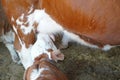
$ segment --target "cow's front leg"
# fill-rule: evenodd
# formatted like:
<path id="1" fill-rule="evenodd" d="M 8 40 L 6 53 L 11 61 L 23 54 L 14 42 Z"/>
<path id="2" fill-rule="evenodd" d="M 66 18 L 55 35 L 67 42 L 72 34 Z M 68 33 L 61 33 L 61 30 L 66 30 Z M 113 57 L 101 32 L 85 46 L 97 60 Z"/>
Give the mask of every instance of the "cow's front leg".
<path id="1" fill-rule="evenodd" d="M 14 43 L 14 33 L 11 31 L 10 31 L 4 35 L 3 34 L 1 38 L 3 42 L 8 49 L 12 58 L 13 61 L 17 63 L 19 63 L 19 59 L 20 60 L 17 54 L 15 49 L 14 48 L 13 41 Z"/>
<path id="2" fill-rule="evenodd" d="M 12 58 L 13 62 L 20 64 L 20 60 L 14 48 L 14 45 L 9 43 L 5 43 L 5 44 L 9 51 Z"/>

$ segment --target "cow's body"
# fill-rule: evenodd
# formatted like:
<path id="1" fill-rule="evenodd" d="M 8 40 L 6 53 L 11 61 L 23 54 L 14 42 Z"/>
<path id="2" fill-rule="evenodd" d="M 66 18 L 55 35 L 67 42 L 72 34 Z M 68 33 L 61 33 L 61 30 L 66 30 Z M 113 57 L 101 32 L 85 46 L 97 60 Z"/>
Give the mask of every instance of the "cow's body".
<path id="1" fill-rule="evenodd" d="M 63 36 L 63 44 L 66 45 L 69 40 L 69 38 L 66 38 L 66 33 L 72 38 L 76 40 L 80 43 L 90 46 L 95 47 L 103 47 L 103 49 L 105 45 L 119 45 L 120 43 L 120 35 L 119 37 L 120 31 L 120 19 L 119 15 L 120 11 L 120 5 L 119 7 L 120 1 L 118 0 L 105 0 L 107 1 L 95 0 L 90 1 L 88 0 L 83 1 L 81 0 L 59 0 L 61 1 L 53 0 L 25 0 L 27 1 L 21 0 L 20 1 L 14 0 L 2 0 L 2 4 L 5 12 L 7 15 L 9 21 L 12 25 L 13 30 L 15 34 L 14 45 L 14 46 L 18 53 L 20 53 L 22 52 L 22 48 L 25 47 L 29 53 L 29 50 L 30 46 L 34 44 L 36 40 L 36 32 L 40 32 L 49 34 L 57 32 L 62 31 L 65 33 L 65 36 Z M 72 33 L 70 33 L 63 29 L 62 27 L 63 27 L 69 31 L 74 32 Z M 73 33 L 78 34 L 79 35 L 75 35 Z"/>
<path id="2" fill-rule="evenodd" d="M 109 0 L 105 1 L 97 0 L 90 0 L 92 1 L 87 0 L 83 1 L 84 0 L 59 0 L 61 1 L 51 0 L 30 0 L 24 1 L 22 0 L 18 2 L 15 0 L 11 0 L 6 2 L 3 0 L 4 7 L 6 7 L 5 9 L 10 20 L 13 17 L 15 20 L 24 13 L 26 15 L 30 13 L 29 11 L 30 11 L 31 6 L 33 6 L 33 10 L 31 10 L 31 14 L 36 8 L 39 9 L 44 9 L 46 13 L 47 13 L 59 24 L 66 29 L 74 33 L 79 35 L 83 40 L 92 44 L 98 45 L 99 47 L 103 47 L 108 44 L 111 45 L 119 45 L 120 43 L 120 36 L 117 34 L 120 34 L 120 30 L 119 32 L 120 26 L 120 16 L 119 18 L 120 10 L 120 5 L 119 7 L 120 1 L 118 0 Z M 27 42 L 29 41 L 27 39 L 26 43 L 34 43 L 35 40 Z M 34 36 L 34 33 L 31 33 L 30 36 L 33 34 Z M 27 18 L 23 19 L 26 20 L 26 19 Z M 16 25 L 15 23 L 14 25 Z M 24 35 L 23 33 L 22 35 Z M 10 4 L 11 3 L 13 4 Z M 34 37 L 33 38 L 34 40 Z"/>
<path id="3" fill-rule="evenodd" d="M 65 28 L 70 31 L 77 34 L 82 38 L 88 42 L 101 46 L 103 46 L 107 44 L 114 45 L 119 45 L 120 43 L 120 15 L 119 17 L 120 11 L 120 1 L 118 0 L 105 0 L 107 1 L 99 0 L 79 0 L 59 0 L 61 1 L 53 0 L 37 0 L 40 1 L 38 4 L 40 5 L 40 3 L 43 5 L 38 7 L 41 7 L 39 8 L 45 9 L 45 10 L 54 20 L 60 24 Z"/>
<path id="4" fill-rule="evenodd" d="M 97 0 L 99 1 L 93 0 L 92 1 L 86 0 L 85 1 L 79 0 L 62 0 L 58 1 L 54 0 L 48 1 L 50 0 L 29 0 L 25 1 L 23 0 L 19 1 L 19 2 L 15 0 L 11 0 L 7 1 L 3 0 L 2 3 L 9 20 L 14 26 L 21 26 L 15 22 L 23 13 L 24 15 L 22 21 L 27 21 L 27 17 L 26 16 L 32 13 L 36 8 L 39 9 L 43 9 L 59 24 L 66 29 L 76 34 L 77 34 L 83 39 L 88 42 L 92 44 L 98 45 L 99 47 L 103 47 L 103 46 L 108 44 L 111 45 L 119 45 L 120 43 L 120 36 L 117 34 L 120 34 L 120 30 L 119 32 L 120 26 L 120 19 L 119 15 L 120 11 L 120 5 L 119 7 L 120 1 L 118 0 L 109 0 L 105 1 Z M 24 34 L 19 31 L 19 35 L 24 36 L 26 36 L 22 40 L 26 43 L 26 47 L 30 46 L 29 45 L 29 44 L 33 44 L 35 42 L 35 38 L 34 35 L 35 35 L 34 31 L 32 31 L 27 35 Z M 15 45 L 17 49 L 19 48 L 20 50 L 20 44 L 16 45 Z M 28 26 L 28 22 L 24 23 L 24 26 Z M 31 40 L 27 40 L 28 37 L 29 37 L 32 36 L 32 38 Z M 17 43 L 18 38 L 16 37 L 15 39 Z M 18 30 L 20 29 L 18 28 L 17 28 Z M 35 24 L 34 22 L 33 25 Z M 16 34 L 15 36 L 17 36 Z"/>

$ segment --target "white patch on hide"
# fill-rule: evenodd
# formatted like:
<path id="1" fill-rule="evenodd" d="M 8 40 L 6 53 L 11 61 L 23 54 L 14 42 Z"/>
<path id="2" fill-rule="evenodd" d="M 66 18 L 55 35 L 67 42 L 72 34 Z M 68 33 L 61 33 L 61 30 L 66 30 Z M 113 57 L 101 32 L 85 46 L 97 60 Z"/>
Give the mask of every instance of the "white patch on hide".
<path id="1" fill-rule="evenodd" d="M 25 20 L 23 20 L 24 14 L 21 15 L 16 21 L 17 25 L 19 25 L 24 34 L 28 35 L 26 34 L 29 34 L 33 29 L 34 31 L 34 26 L 33 25 L 35 22 L 38 23 L 37 30 L 38 32 L 45 33 L 56 33 L 54 32 L 62 31 L 63 30 L 62 26 L 61 26 L 54 21 L 47 13 L 43 10 L 36 9 L 34 12 L 24 17 L 28 18 L 27 19 L 27 21 L 26 22 L 22 22 Z M 28 23 L 28 26 L 23 25 L 25 24 Z"/>
<path id="2" fill-rule="evenodd" d="M 68 42 L 74 41 L 86 46 L 88 46 L 94 48 L 98 48 L 98 46 L 91 44 L 87 42 L 82 39 L 77 35 L 75 34 L 64 30 L 64 33 L 62 41 L 63 45 L 67 45 Z"/>
<path id="3" fill-rule="evenodd" d="M 31 46 L 28 48 L 25 47 L 25 43 L 24 45 L 23 43 L 22 48 L 20 52 L 18 51 L 17 51 L 20 58 L 21 62 L 23 65 L 25 69 L 26 69 L 32 65 L 33 63 L 30 52 L 31 52 L 31 47 L 33 46 Z"/>
<path id="4" fill-rule="evenodd" d="M 21 46 L 23 44 L 18 34 L 17 30 L 13 24 L 13 29 L 15 32 L 17 36 L 20 43 Z"/>
<path id="5" fill-rule="evenodd" d="M 12 21 L 14 22 L 15 21 L 12 15 L 11 20 Z"/>
<path id="6" fill-rule="evenodd" d="M 99 48 L 97 45 L 91 44 L 85 41 L 77 35 L 73 33 L 69 32 L 65 30 L 64 31 L 62 42 L 63 47 L 64 46 L 68 46 L 68 42 L 70 42 L 74 41 L 83 45 L 94 48 Z M 103 45 L 105 46 L 101 49 L 105 51 L 112 49 L 110 48 L 112 48 L 116 46 L 107 45 Z"/>
<path id="7" fill-rule="evenodd" d="M 30 8 L 30 9 L 28 13 L 29 15 L 33 10 L 33 4 Z"/>
<path id="8" fill-rule="evenodd" d="M 31 74 L 30 76 L 30 80 L 36 80 L 41 74 L 44 70 L 47 70 L 45 68 L 42 68 L 38 69 L 34 69 Z"/>
<path id="9" fill-rule="evenodd" d="M 34 18 L 35 16 L 35 20 L 38 24 L 38 29 L 37 27 L 38 32 L 45 33 L 53 33 L 61 31 L 63 31 L 63 30 L 62 26 L 55 22 L 45 11 L 46 10 L 35 10 L 33 14 L 34 16 L 35 14 Z"/>
<path id="10" fill-rule="evenodd" d="M 23 20 L 24 18 L 24 14 L 20 14 L 22 15 L 16 20 L 17 25 L 21 25 L 25 22 L 19 20 Z"/>
<path id="11" fill-rule="evenodd" d="M 102 48 L 102 50 L 107 51 L 116 46 L 106 45 Z"/>
<path id="12" fill-rule="evenodd" d="M 13 43 L 14 39 L 15 36 L 13 31 L 11 30 L 5 34 L 2 35 L 1 38 L 4 43 L 7 43 L 5 42 L 9 43 Z"/>
<path id="13" fill-rule="evenodd" d="M 32 47 L 31 52 L 32 60 L 33 60 L 38 56 L 44 53 L 46 53 L 49 57 L 50 60 L 51 58 L 50 52 L 47 51 L 48 49 L 57 50 L 56 46 L 54 44 L 50 38 L 50 36 L 49 35 L 40 33 L 40 34 L 37 35 L 37 40 L 36 41 Z"/>
<path id="14" fill-rule="evenodd" d="M 30 52 L 31 54 L 31 49 L 32 45 L 28 48 L 26 48 L 25 43 L 21 41 L 21 40 L 18 34 L 17 30 L 13 24 L 13 28 L 19 40 L 21 47 L 22 47 L 20 51 L 17 51 L 18 54 L 20 58 L 21 62 L 23 65 L 25 69 L 26 69 L 33 64 L 32 57 L 31 59 L 31 55 Z"/>

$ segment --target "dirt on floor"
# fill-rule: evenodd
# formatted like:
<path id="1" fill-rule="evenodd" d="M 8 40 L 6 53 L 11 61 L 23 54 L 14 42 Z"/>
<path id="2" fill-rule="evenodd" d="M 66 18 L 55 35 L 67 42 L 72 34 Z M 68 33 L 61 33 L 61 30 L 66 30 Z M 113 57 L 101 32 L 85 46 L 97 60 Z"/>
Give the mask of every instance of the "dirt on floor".
<path id="1" fill-rule="evenodd" d="M 22 79 L 24 70 L 21 64 L 17 64 L 13 62 L 10 55 L 8 50 L 3 43 L 0 43 L 0 80 L 24 80 Z"/>
<path id="2" fill-rule="evenodd" d="M 79 45 L 75 43 L 71 43 L 69 47 L 69 48 L 62 50 L 62 51 L 65 55 L 65 60 L 63 61 L 59 61 L 57 64 L 57 65 L 67 76 L 69 80 L 120 80 L 120 47 L 117 47 L 112 49 L 108 51 L 102 51 L 98 49 L 94 49 L 87 47 Z M 23 76 L 24 70 L 21 64 L 17 64 L 12 61 L 9 52 L 6 47 L 5 47 L 3 43 L 0 43 L 0 80 L 23 80 Z"/>

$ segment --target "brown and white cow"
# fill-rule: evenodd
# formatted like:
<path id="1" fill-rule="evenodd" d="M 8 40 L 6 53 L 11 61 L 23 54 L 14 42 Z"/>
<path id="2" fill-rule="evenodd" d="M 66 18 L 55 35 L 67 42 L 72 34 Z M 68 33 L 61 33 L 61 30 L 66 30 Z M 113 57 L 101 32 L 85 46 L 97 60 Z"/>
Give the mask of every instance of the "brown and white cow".
<path id="1" fill-rule="evenodd" d="M 35 57 L 31 56 L 31 54 L 33 55 L 34 54 L 32 50 L 34 48 L 35 44 L 35 43 L 39 43 L 37 35 L 37 33 L 42 34 L 46 34 L 43 36 L 41 36 L 40 41 L 42 41 L 46 44 L 48 42 L 52 43 L 50 44 L 48 44 L 44 46 L 43 46 L 42 50 L 46 49 L 47 45 L 54 50 L 57 50 L 56 46 L 53 43 L 53 41 L 51 41 L 51 37 L 54 41 L 54 37 L 50 36 L 56 33 L 63 32 L 63 36 L 62 43 L 63 45 L 67 46 L 67 44 L 70 40 L 74 40 L 85 45 L 92 47 L 102 48 L 103 50 L 107 50 L 114 46 L 120 45 L 120 15 L 119 17 L 120 11 L 120 0 L 83 0 L 33 0 L 2 0 L 2 5 L 10 23 L 11 23 L 14 33 L 14 46 L 16 51 L 17 51 L 22 63 L 26 69 L 33 64 L 34 60 Z M 49 40 L 47 41 L 43 41 L 43 38 L 47 38 Z M 51 44 L 54 45 L 55 47 L 51 47 Z"/>
<path id="2" fill-rule="evenodd" d="M 15 0 L 6 1 L 4 0 L 2 1 L 3 5 L 3 6 L 9 18 L 9 20 L 14 18 L 15 21 L 21 16 L 21 17 L 23 16 L 24 17 L 23 21 L 26 21 L 26 17 L 25 16 L 33 12 L 34 12 L 35 9 L 44 10 L 47 15 L 48 13 L 50 17 L 63 27 L 68 30 L 78 35 L 78 37 L 84 40 L 84 41 L 94 45 L 97 45 L 99 47 L 103 47 L 101 48 L 107 47 L 104 45 L 119 45 L 120 43 L 120 37 L 118 34 L 120 33 L 119 29 L 120 29 L 119 23 L 120 19 L 119 15 L 120 11 L 120 5 L 119 7 L 120 1 L 118 0 L 111 0 L 107 1 L 95 0 L 88 1 L 90 0 L 62 0 L 58 1 L 54 0 L 25 0 L 27 1 L 20 0 L 19 2 Z M 34 40 L 33 41 L 24 40 L 27 44 L 27 48 L 29 43 L 34 43 Z M 33 24 L 35 27 L 38 23 L 34 22 Z M 34 35 L 34 32 L 28 35 Z M 28 25 L 27 21 L 24 25 Z M 47 30 L 48 32 L 48 28 L 46 28 L 46 32 Z M 31 6 L 33 9 L 30 10 Z M 15 27 L 17 25 L 14 23 Z M 88 44 L 84 43 L 82 43 L 86 45 Z M 46 25 L 41 25 L 44 26 L 46 27 Z M 19 25 L 20 27 L 20 24 L 16 24 Z M 25 34 L 20 34 L 23 35 Z M 51 29 L 50 27 L 49 29 Z M 32 38 L 34 39 L 34 37 Z"/>
<path id="3" fill-rule="evenodd" d="M 100 0 L 58 0 L 35 0 L 35 4 L 36 8 L 40 9 L 44 9 L 48 15 L 49 14 L 51 17 L 51 18 L 61 25 L 63 27 L 69 31 L 78 35 L 78 37 L 82 39 L 86 42 L 97 46 L 102 48 L 105 49 L 109 48 L 109 44 L 110 46 L 119 45 L 120 45 L 120 15 L 119 17 L 120 11 L 120 0 L 104 0 L 106 1 Z M 85 43 L 77 38 L 78 42 L 83 42 L 83 44 Z M 73 35 L 72 37 L 74 38 Z M 86 43 L 85 44 L 86 46 Z"/>
<path id="4" fill-rule="evenodd" d="M 27 1 L 21 0 L 20 1 L 14 0 L 2 0 L 2 5 L 10 23 L 12 24 L 12 27 L 15 33 L 15 37 L 14 44 L 16 50 L 20 53 L 22 49 L 23 45 L 27 50 L 32 45 L 33 45 L 36 40 L 36 32 L 46 33 L 48 34 L 57 32 L 62 31 L 64 32 L 63 40 L 63 45 L 67 45 L 67 43 L 70 39 L 68 38 L 70 38 L 78 42 L 88 46 L 95 47 L 100 47 L 105 50 L 109 49 L 111 47 L 116 45 L 120 45 L 120 16 L 119 18 L 120 10 L 120 1 L 118 0 L 108 0 L 104 1 L 98 0 L 90 0 L 92 1 L 86 0 L 58 0 L 25 0 Z M 66 30 L 62 29 L 63 26 Z"/>

